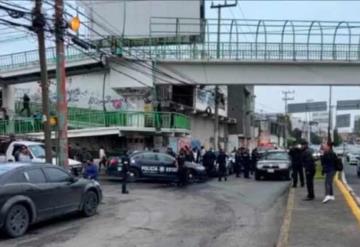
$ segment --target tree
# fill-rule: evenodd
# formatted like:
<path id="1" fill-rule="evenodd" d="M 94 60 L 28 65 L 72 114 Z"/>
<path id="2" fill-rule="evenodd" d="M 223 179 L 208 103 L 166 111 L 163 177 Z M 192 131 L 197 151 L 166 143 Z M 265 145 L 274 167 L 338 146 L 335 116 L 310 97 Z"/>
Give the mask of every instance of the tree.
<path id="1" fill-rule="evenodd" d="M 339 134 L 337 129 L 335 129 L 333 133 L 334 138 L 333 142 L 334 144 L 334 146 L 338 146 L 342 143 L 342 139 L 340 135 Z"/>
<path id="2" fill-rule="evenodd" d="M 311 132 L 311 137 L 310 137 L 311 139 L 311 143 L 316 145 L 320 145 L 322 142 L 322 138 L 317 134 L 313 132 Z"/>

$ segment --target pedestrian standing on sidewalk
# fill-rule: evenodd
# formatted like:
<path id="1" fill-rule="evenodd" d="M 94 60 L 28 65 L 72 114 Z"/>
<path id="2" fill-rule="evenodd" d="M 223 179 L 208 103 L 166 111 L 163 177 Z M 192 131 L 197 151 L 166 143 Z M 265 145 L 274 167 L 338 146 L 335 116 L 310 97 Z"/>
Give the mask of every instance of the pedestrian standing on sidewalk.
<path id="1" fill-rule="evenodd" d="M 102 164 L 106 169 L 107 159 L 105 150 L 103 146 L 101 146 L 99 150 L 99 173 L 101 172 L 101 168 Z"/>
<path id="2" fill-rule="evenodd" d="M 300 144 L 302 144 L 302 148 L 301 161 L 303 166 L 305 170 L 306 181 L 308 196 L 303 200 L 308 201 L 314 200 L 315 196 L 314 191 L 314 185 L 315 167 L 315 163 L 311 152 L 308 146 L 308 145 L 307 141 L 304 141 Z"/>
<path id="3" fill-rule="evenodd" d="M 127 151 L 124 151 L 122 158 L 121 156 L 122 170 L 122 177 L 123 175 L 122 184 L 122 194 L 129 194 L 129 192 L 127 188 L 128 178 L 129 167 L 130 163 L 130 159 Z"/>
<path id="4" fill-rule="evenodd" d="M 322 169 L 322 173 L 324 175 L 325 173 L 325 197 L 322 203 L 326 203 L 331 200 L 335 200 L 335 198 L 333 192 L 333 180 L 336 173 L 336 163 L 338 160 L 338 158 L 332 148 L 332 144 L 327 144 L 323 145 L 324 154 L 321 158 Z"/>
<path id="5" fill-rule="evenodd" d="M 301 145 L 296 145 L 290 149 L 289 155 L 290 155 L 292 166 L 292 172 L 293 184 L 293 188 L 295 188 L 297 187 L 298 179 L 299 177 L 300 181 L 301 187 L 304 187 L 304 174 L 303 167 L 301 159 L 302 150 L 301 149 Z"/>
<path id="6" fill-rule="evenodd" d="M 241 152 L 240 147 L 235 154 L 235 160 L 234 169 L 236 176 L 236 177 L 240 177 L 241 167 L 242 158 L 241 156 Z"/>
<path id="7" fill-rule="evenodd" d="M 219 154 L 217 158 L 218 168 L 218 181 L 222 181 L 222 179 L 223 177 L 226 182 L 227 180 L 226 163 L 227 156 L 222 148 L 221 150 L 220 148 Z"/>

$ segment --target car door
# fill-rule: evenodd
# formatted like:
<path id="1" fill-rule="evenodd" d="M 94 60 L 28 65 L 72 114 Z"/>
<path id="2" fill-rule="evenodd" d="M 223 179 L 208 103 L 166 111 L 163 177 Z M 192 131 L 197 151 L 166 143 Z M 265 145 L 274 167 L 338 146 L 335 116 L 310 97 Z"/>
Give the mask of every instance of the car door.
<path id="1" fill-rule="evenodd" d="M 54 214 L 54 209 L 57 205 L 56 200 L 57 196 L 56 193 L 55 188 L 52 184 L 48 184 L 45 176 L 41 168 L 36 167 L 34 168 L 30 167 L 23 171 L 22 175 L 26 178 L 27 183 L 24 186 L 24 192 L 34 203 L 36 208 L 38 220 L 42 220 L 44 219 L 51 218 Z"/>
<path id="2" fill-rule="evenodd" d="M 57 204 L 54 210 L 55 215 L 59 215 L 67 213 L 73 211 L 77 210 L 80 204 L 82 189 L 81 183 L 74 182 L 72 177 L 67 172 L 60 168 L 53 166 L 55 167 L 44 167 L 43 170 L 46 176 L 47 183 L 54 187 L 54 192 L 57 196 L 56 200 Z"/>
<path id="3" fill-rule="evenodd" d="M 149 178 L 158 178 L 160 177 L 159 168 L 159 161 L 158 157 L 156 153 L 143 153 L 141 157 L 138 162 L 139 162 L 141 171 L 144 177 Z"/>
<path id="4" fill-rule="evenodd" d="M 159 152 L 158 156 L 160 165 L 159 170 L 161 176 L 165 179 L 175 179 L 177 176 L 178 169 L 176 165 L 176 160 L 172 157 L 166 154 L 160 154 Z"/>

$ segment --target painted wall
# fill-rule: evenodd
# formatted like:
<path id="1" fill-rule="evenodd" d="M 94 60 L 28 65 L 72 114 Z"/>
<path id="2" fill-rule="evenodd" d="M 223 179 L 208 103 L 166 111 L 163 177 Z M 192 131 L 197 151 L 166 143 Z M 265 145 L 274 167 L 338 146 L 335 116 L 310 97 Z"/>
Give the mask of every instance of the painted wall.
<path id="1" fill-rule="evenodd" d="M 142 74 L 121 66 L 117 66 L 117 69 L 129 74 L 140 80 L 144 84 L 141 84 L 121 74 L 112 70 L 107 74 L 104 82 L 104 73 L 94 73 L 68 77 L 67 80 L 67 98 L 70 107 L 75 107 L 102 110 L 104 105 L 105 105 L 107 111 L 124 110 L 132 111 L 131 110 L 143 111 L 145 104 L 151 102 L 151 93 L 152 79 Z M 16 100 L 22 100 L 22 98 L 25 93 L 29 95 L 31 99 L 31 102 L 41 102 L 41 88 L 39 82 L 35 82 L 31 83 L 19 84 L 13 86 L 14 88 Z M 51 80 L 49 89 L 50 93 L 50 102 L 56 102 L 56 87 L 55 80 Z M 127 89 L 130 88 L 134 91 L 138 91 L 138 93 L 129 94 Z"/>

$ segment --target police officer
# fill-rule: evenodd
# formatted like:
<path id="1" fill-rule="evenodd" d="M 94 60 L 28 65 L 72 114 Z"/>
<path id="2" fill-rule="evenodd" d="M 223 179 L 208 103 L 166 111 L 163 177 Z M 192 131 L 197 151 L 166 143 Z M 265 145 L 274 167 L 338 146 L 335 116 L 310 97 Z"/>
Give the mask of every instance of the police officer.
<path id="1" fill-rule="evenodd" d="M 304 141 L 300 144 L 302 144 L 302 148 L 301 161 L 303 166 L 305 170 L 306 182 L 308 194 L 306 198 L 303 200 L 309 201 L 314 200 L 315 196 L 314 191 L 314 186 L 315 166 L 315 162 L 313 158 L 312 154 L 308 147 L 308 142 Z"/>
<path id="2" fill-rule="evenodd" d="M 251 168 L 250 170 L 252 175 L 255 172 L 257 163 L 259 159 L 259 154 L 257 148 L 255 148 L 252 150 L 251 157 Z"/>
<path id="3" fill-rule="evenodd" d="M 217 158 L 217 162 L 219 166 L 218 171 L 218 181 L 222 181 L 223 176 L 224 178 L 224 180 L 227 181 L 226 162 L 226 160 L 227 156 L 224 151 L 225 150 L 221 149 L 220 150 L 219 154 Z"/>
<path id="4" fill-rule="evenodd" d="M 130 162 L 130 159 L 126 150 L 121 158 L 122 168 L 122 174 L 123 178 L 122 183 L 122 194 L 129 194 L 129 191 L 127 190 L 128 174 Z"/>
<path id="5" fill-rule="evenodd" d="M 185 165 L 186 157 L 184 149 L 181 149 L 177 158 L 178 174 L 178 186 L 181 187 L 185 186 L 187 183 L 187 173 Z"/>
<path id="6" fill-rule="evenodd" d="M 214 167 L 214 163 L 216 160 L 216 156 L 212 149 L 211 148 L 204 154 L 203 159 L 203 165 L 205 168 L 208 176 L 210 177 Z"/>
<path id="7" fill-rule="evenodd" d="M 297 187 L 298 179 L 299 177 L 300 181 L 301 187 L 304 187 L 304 174 L 302 162 L 301 157 L 301 153 L 302 153 L 301 149 L 301 145 L 296 145 L 290 149 L 289 154 L 291 159 L 292 165 L 292 172 L 293 184 L 293 188 L 295 188 Z"/>
<path id="8" fill-rule="evenodd" d="M 241 162 L 244 174 L 245 179 L 246 178 L 249 178 L 250 166 L 250 161 L 251 163 L 250 156 L 248 149 L 244 148 L 242 148 L 241 157 Z"/>
<path id="9" fill-rule="evenodd" d="M 240 177 L 241 169 L 241 165 L 242 161 L 241 152 L 240 148 L 236 151 L 235 156 L 235 160 L 234 169 L 236 176 L 236 177 Z"/>

